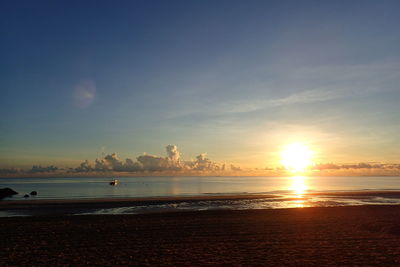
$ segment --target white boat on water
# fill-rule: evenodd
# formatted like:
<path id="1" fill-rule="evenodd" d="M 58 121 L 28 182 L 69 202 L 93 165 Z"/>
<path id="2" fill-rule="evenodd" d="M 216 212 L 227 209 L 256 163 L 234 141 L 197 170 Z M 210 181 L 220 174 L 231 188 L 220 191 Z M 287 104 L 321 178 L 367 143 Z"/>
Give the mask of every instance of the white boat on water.
<path id="1" fill-rule="evenodd" d="M 117 179 L 113 179 L 110 183 L 109 181 L 109 184 L 114 186 L 118 184 L 118 180 Z"/>

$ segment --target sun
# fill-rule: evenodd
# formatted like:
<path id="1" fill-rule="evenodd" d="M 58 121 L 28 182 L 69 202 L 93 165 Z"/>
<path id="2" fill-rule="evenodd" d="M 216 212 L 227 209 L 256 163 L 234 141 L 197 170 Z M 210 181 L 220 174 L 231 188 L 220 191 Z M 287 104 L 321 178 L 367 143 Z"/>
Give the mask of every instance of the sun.
<path id="1" fill-rule="evenodd" d="M 313 153 L 312 152 L 307 146 L 301 143 L 291 143 L 293 144 L 289 144 L 284 147 L 281 153 L 281 163 L 285 168 L 285 169 L 289 170 L 293 172 L 300 172 L 304 171 L 307 167 L 311 165 L 312 162 L 311 159 Z"/>

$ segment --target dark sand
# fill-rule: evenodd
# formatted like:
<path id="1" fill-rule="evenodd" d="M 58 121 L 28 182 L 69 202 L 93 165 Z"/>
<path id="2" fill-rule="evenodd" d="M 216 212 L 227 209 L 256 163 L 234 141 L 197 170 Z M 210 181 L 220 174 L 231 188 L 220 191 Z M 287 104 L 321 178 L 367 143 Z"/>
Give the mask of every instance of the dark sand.
<path id="1" fill-rule="evenodd" d="M 243 266 L 256 265 L 265 266 L 400 266 L 400 206 L 360 206 L 352 207 L 310 208 L 271 210 L 213 211 L 125 215 L 95 216 L 47 216 L 0 218 L 0 266 L 94 266 L 161 265 L 188 266 L 210 265 Z"/>

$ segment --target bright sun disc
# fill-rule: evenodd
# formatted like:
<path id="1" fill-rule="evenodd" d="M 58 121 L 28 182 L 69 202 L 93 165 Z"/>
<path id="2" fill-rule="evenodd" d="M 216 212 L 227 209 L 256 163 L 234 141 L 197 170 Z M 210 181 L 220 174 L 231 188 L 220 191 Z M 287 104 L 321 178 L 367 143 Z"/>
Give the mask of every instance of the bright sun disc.
<path id="1" fill-rule="evenodd" d="M 286 145 L 281 153 L 281 162 L 285 169 L 289 170 L 293 172 L 299 172 L 304 171 L 310 164 L 311 166 L 311 160 L 312 152 L 306 145 L 299 143 L 292 143 L 294 144 L 290 144 Z"/>

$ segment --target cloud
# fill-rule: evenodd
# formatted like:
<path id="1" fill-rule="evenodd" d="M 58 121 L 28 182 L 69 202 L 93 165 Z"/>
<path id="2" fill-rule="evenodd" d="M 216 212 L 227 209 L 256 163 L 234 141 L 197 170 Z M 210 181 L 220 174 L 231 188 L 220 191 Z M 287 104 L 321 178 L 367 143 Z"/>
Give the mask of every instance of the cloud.
<path id="1" fill-rule="evenodd" d="M 117 154 L 115 153 L 111 153 L 113 154 L 107 155 L 102 159 L 100 160 L 96 159 L 95 162 L 95 170 L 98 171 L 111 171 L 111 170 L 115 171 L 119 171 L 123 169 L 123 165 L 121 161 L 119 160 Z"/>
<path id="2" fill-rule="evenodd" d="M 89 172 L 93 171 L 100 172 L 112 171 L 123 172 L 152 171 L 188 171 L 192 170 L 197 171 L 221 171 L 225 170 L 225 165 L 214 162 L 207 158 L 206 153 L 203 153 L 197 156 L 195 160 L 187 161 L 181 161 L 180 153 L 176 145 L 168 145 L 166 148 L 167 157 L 164 157 L 146 154 L 146 153 L 137 157 L 137 161 L 127 158 L 124 162 L 119 159 L 116 153 L 109 154 L 100 159 L 96 159 L 93 168 L 87 159 L 74 169 L 75 172 Z M 239 168 L 235 167 L 230 170 L 238 170 Z"/>
<path id="3" fill-rule="evenodd" d="M 220 170 L 221 167 L 217 164 L 208 159 L 206 153 L 202 153 L 196 157 L 196 160 L 192 163 L 194 164 L 189 164 L 189 168 L 190 166 L 192 170 L 206 171 Z"/>
<path id="4" fill-rule="evenodd" d="M 137 157 L 137 161 L 127 158 L 124 163 L 118 158 L 117 153 L 113 153 L 108 155 L 101 159 L 96 159 L 94 168 L 93 169 L 87 161 L 83 162 L 79 167 L 74 170 L 79 171 L 92 171 L 92 170 L 100 172 L 107 171 L 156 171 L 175 170 L 179 170 L 184 169 L 184 164 L 180 160 L 180 153 L 176 145 L 169 145 L 166 147 L 167 157 L 163 157 L 145 154 Z"/>
<path id="5" fill-rule="evenodd" d="M 311 89 L 312 90 L 307 90 L 284 97 L 279 99 L 275 99 L 267 102 L 266 104 L 270 106 L 277 106 L 295 104 L 303 104 L 317 102 L 325 101 L 339 98 L 343 97 L 343 94 L 337 93 L 339 92 L 333 90 Z"/>
<path id="6" fill-rule="evenodd" d="M 31 169 L 27 172 L 34 173 L 38 173 L 53 172 L 57 171 L 59 168 L 52 165 L 51 166 L 43 167 L 39 165 L 33 165 Z"/>
<path id="7" fill-rule="evenodd" d="M 82 80 L 75 86 L 74 91 L 74 101 L 77 106 L 81 108 L 83 108 L 87 107 L 92 104 L 95 98 L 96 94 L 96 87 L 94 81 L 90 80 Z"/>
<path id="8" fill-rule="evenodd" d="M 108 155 L 101 159 L 96 159 L 94 167 L 90 164 L 88 160 L 86 160 L 79 165 L 79 166 L 74 169 L 75 172 L 89 172 L 94 171 L 98 172 L 111 171 L 138 171 L 142 169 L 142 166 L 137 162 L 135 162 L 131 159 L 127 158 L 124 163 L 118 159 L 117 153 L 113 153 Z"/>
<path id="9" fill-rule="evenodd" d="M 170 170 L 171 169 L 179 170 L 184 168 L 184 166 L 180 159 L 180 153 L 176 145 L 167 145 L 166 147 L 167 157 Z"/>
<path id="10" fill-rule="evenodd" d="M 19 168 L 3 168 L 5 169 L 0 169 L 0 174 L 10 174 L 23 173 L 23 170 Z"/>
<path id="11" fill-rule="evenodd" d="M 138 157 L 137 158 L 138 161 L 141 165 L 143 169 L 143 170 L 154 171 L 160 171 L 168 169 L 168 161 L 166 158 L 150 155 L 145 154 Z"/>
<path id="12" fill-rule="evenodd" d="M 232 163 L 230 166 L 231 171 L 232 170 L 233 171 L 241 171 L 241 168 L 233 165 Z"/>
<path id="13" fill-rule="evenodd" d="M 142 170 L 142 165 L 137 162 L 135 162 L 131 159 L 127 158 L 125 161 L 125 164 L 123 166 L 124 171 L 133 172 Z"/>
<path id="14" fill-rule="evenodd" d="M 85 161 L 81 163 L 78 167 L 74 169 L 77 172 L 89 172 L 94 170 L 90 164 L 88 160 L 85 160 Z"/>
<path id="15" fill-rule="evenodd" d="M 205 171 L 203 172 L 214 171 L 225 171 L 225 164 L 221 164 L 216 162 L 211 161 L 208 157 L 207 159 L 207 153 L 202 153 L 197 156 L 195 160 L 190 161 L 186 161 L 184 164 L 186 170 Z"/>
<path id="16" fill-rule="evenodd" d="M 375 162 L 368 163 L 364 162 L 360 162 L 362 163 L 350 164 L 341 164 L 325 163 L 317 164 L 311 167 L 311 169 L 318 170 L 335 170 L 344 169 L 348 170 L 353 169 L 400 169 L 400 164 L 386 164 Z"/>
<path id="17" fill-rule="evenodd" d="M 398 90 L 396 86 L 400 80 L 398 74 L 400 66 L 397 62 L 386 61 L 388 62 L 376 62 L 365 64 L 356 64 L 305 66 L 285 66 L 285 68 L 273 68 L 266 72 L 264 67 L 249 71 L 253 73 L 248 80 L 242 80 L 234 83 L 224 90 L 223 97 L 202 99 L 199 95 L 189 101 L 186 101 L 171 112 L 170 118 L 178 118 L 197 114 L 214 116 L 219 115 L 228 115 L 260 111 L 281 106 L 287 106 L 299 104 L 308 104 L 345 99 L 363 97 L 371 97 L 375 94 L 387 91 Z M 223 84 L 212 85 L 208 87 L 225 88 Z M 208 104 L 208 108 L 204 110 L 204 103 Z"/>
<path id="18" fill-rule="evenodd" d="M 178 162 L 180 159 L 180 154 L 178 150 L 176 145 L 167 145 L 166 148 L 167 154 L 169 159 L 174 162 Z"/>

